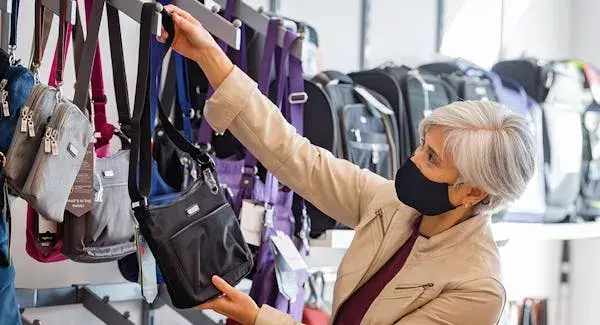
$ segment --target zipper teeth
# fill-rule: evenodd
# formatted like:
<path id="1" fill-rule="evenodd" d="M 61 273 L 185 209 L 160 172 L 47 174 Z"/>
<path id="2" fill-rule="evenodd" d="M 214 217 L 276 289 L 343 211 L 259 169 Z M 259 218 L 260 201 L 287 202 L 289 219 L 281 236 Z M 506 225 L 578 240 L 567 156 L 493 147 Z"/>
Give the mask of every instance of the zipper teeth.
<path id="1" fill-rule="evenodd" d="M 40 116 L 42 110 L 38 108 L 39 109 L 32 110 L 30 109 L 31 114 L 32 118 L 32 120 L 39 128 L 41 125 Z M 32 104 L 33 107 L 37 108 L 37 105 L 35 105 L 40 98 L 36 98 L 34 102 Z M 59 103 L 55 103 L 55 105 L 52 109 L 54 114 L 54 110 L 56 110 Z M 36 130 L 36 133 L 40 131 L 41 130 Z"/>
<path id="2" fill-rule="evenodd" d="M 428 283 L 426 284 L 414 286 L 398 286 L 394 288 L 398 290 L 404 289 L 408 289 L 423 288 L 425 289 L 433 287 L 435 285 L 432 283 Z"/>
<path id="3" fill-rule="evenodd" d="M 56 139 L 58 142 L 58 136 L 60 136 L 60 131 L 62 131 L 62 128 L 65 120 L 68 115 L 70 107 L 70 103 L 61 103 L 55 108 L 56 111 L 53 115 L 48 127 L 52 127 L 54 131 L 58 132 L 57 139 Z"/>

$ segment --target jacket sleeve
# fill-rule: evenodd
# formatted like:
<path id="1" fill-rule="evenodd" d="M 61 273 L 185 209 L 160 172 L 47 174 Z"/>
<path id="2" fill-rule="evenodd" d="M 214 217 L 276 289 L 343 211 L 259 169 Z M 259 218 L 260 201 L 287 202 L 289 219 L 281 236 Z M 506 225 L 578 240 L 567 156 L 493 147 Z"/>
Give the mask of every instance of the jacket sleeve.
<path id="1" fill-rule="evenodd" d="M 207 103 L 205 109 L 206 119 L 216 132 L 221 133 L 228 130 L 251 152 L 257 157 L 259 161 L 283 183 L 309 201 L 327 215 L 344 224 L 353 228 L 358 224 L 367 204 L 372 198 L 378 185 L 384 183 L 385 179 L 367 170 L 361 170 L 355 165 L 343 159 L 336 159 L 329 151 L 311 144 L 309 140 L 299 135 L 293 126 L 288 123 L 274 104 L 260 92 L 252 79 L 251 79 L 236 66 Z"/>
<path id="2" fill-rule="evenodd" d="M 441 295 L 420 308 L 402 318 L 394 325 L 407 325 L 411 324 L 430 325 L 451 325 L 466 324 L 493 325 L 498 323 L 505 303 L 505 292 L 503 286 L 497 281 L 491 278 L 485 278 L 477 280 L 470 281 L 458 290 L 454 291 L 443 292 Z"/>
<path id="3" fill-rule="evenodd" d="M 277 310 L 272 307 L 265 304 L 260 308 L 259 313 L 256 320 L 254 325 L 305 325 L 296 321 L 289 315 Z"/>

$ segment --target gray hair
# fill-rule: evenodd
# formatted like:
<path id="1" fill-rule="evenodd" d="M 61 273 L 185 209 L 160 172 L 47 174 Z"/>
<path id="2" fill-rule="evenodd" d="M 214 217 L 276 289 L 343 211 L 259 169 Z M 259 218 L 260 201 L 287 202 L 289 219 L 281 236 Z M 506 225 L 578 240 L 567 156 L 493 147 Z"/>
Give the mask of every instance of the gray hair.
<path id="1" fill-rule="evenodd" d="M 425 135 L 432 128 L 443 127 L 445 136 L 443 152 L 448 152 L 458 171 L 458 183 L 466 183 L 477 187 L 487 192 L 489 196 L 474 208 L 474 214 L 496 211 L 507 204 L 518 199 L 523 193 L 529 181 L 534 173 L 537 148 L 530 127 L 525 119 L 500 104 L 484 101 L 464 101 L 453 103 L 436 109 L 421 122 L 419 128 L 420 135 L 423 139 Z"/>

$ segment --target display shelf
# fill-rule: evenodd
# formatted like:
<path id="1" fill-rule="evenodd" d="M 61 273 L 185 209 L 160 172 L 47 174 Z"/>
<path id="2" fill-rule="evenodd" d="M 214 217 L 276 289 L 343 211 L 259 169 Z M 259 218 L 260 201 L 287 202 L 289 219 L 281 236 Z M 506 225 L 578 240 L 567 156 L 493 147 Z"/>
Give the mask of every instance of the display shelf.
<path id="1" fill-rule="evenodd" d="M 565 223 L 563 224 L 505 223 L 494 223 L 492 227 L 494 238 L 497 242 L 501 242 L 509 240 L 576 240 L 583 239 L 600 238 L 600 222 Z M 340 249 L 344 249 L 348 248 L 354 236 L 354 231 L 350 230 L 329 230 L 319 238 L 311 241 L 311 246 L 316 247 L 324 247 Z"/>

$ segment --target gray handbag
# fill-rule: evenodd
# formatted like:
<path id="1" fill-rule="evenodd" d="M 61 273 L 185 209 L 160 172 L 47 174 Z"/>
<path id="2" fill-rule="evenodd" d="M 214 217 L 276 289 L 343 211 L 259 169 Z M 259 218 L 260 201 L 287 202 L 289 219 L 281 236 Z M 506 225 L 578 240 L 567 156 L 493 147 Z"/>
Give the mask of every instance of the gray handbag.
<path id="1" fill-rule="evenodd" d="M 13 139 L 6 158 L 5 175 L 7 183 L 12 190 L 20 196 L 23 188 L 33 166 L 38 149 L 44 136 L 43 132 L 57 102 L 57 90 L 46 85 L 38 83 L 33 88 L 22 111 L 21 115 L 14 133 Z"/>
<path id="2" fill-rule="evenodd" d="M 134 240 L 135 228 L 135 221 L 128 190 L 128 178 L 130 154 L 130 146 L 129 141 L 123 133 L 115 133 L 121 141 L 122 149 L 115 154 L 105 158 L 96 158 L 94 165 L 94 190 L 92 210 L 79 217 L 68 211 L 64 212 L 62 253 L 73 261 L 88 263 L 97 263 L 117 260 L 136 251 L 136 244 Z M 111 41 L 111 51 L 116 95 L 128 97 L 122 57 L 122 48 L 117 9 L 107 7 Z M 94 56 L 104 3 L 104 1 L 95 1 L 88 30 L 90 31 L 84 47 L 82 58 L 84 62 Z M 83 82 L 77 87 L 76 96 L 76 102 L 87 103 L 87 94 L 85 81 L 89 79 L 91 65 L 87 65 L 80 70 Z M 128 101 L 117 101 L 119 124 L 124 125 L 130 125 Z"/>
<path id="3" fill-rule="evenodd" d="M 45 130 L 42 142 L 38 149 L 32 168 L 20 194 L 40 215 L 47 219 L 62 223 L 64 212 L 70 192 L 83 161 L 88 147 L 92 142 L 94 130 L 87 116 L 73 103 L 66 101 L 62 101 L 57 105 Z"/>
<path id="4" fill-rule="evenodd" d="M 136 251 L 136 246 L 134 241 L 135 223 L 128 190 L 128 167 L 130 155 L 130 150 L 123 150 L 107 158 L 96 158 L 94 174 L 94 199 L 92 211 L 78 217 L 65 210 L 63 226 L 63 240 L 62 253 L 73 261 L 88 263 L 100 263 L 119 259 Z"/>

